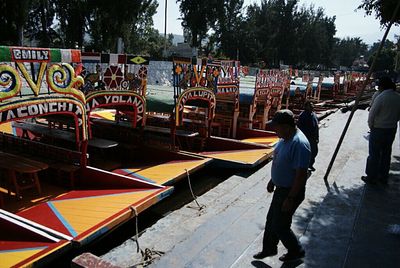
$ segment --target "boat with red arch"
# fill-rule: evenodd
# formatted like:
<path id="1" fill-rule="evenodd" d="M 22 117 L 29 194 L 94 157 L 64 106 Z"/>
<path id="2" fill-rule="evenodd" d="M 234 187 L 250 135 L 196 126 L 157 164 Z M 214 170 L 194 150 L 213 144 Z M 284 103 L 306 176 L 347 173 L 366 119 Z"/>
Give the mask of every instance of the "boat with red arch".
<path id="1" fill-rule="evenodd" d="M 161 200 L 172 192 L 172 188 L 148 182 L 144 180 L 117 174 L 88 166 L 89 156 L 86 149 L 90 146 L 85 95 L 78 89 L 85 81 L 77 73 L 81 55 L 79 50 L 14 47 L 0 46 L 0 100 L 0 125 L 9 125 L 1 129 L 9 131 L 0 133 L 1 151 L 2 156 L 0 163 L 2 171 L 0 194 L 3 200 L 0 212 L 0 224 L 2 231 L 0 235 L 0 263 L 8 267 L 44 266 L 52 260 L 74 247 L 82 247 L 116 228 L 121 224 L 133 218 L 147 208 Z"/>

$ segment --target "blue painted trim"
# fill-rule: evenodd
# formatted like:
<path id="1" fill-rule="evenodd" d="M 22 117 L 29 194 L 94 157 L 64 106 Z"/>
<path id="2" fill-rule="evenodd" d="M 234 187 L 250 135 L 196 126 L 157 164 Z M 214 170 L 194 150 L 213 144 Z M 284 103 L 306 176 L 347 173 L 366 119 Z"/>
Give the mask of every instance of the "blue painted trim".
<path id="1" fill-rule="evenodd" d="M 78 235 L 77 233 L 68 222 L 61 214 L 52 203 L 52 201 L 48 201 L 47 204 L 51 209 L 53 212 L 62 223 L 67 229 L 73 237 L 76 237 Z"/>
<path id="2" fill-rule="evenodd" d="M 18 249 L 8 250 L 4 250 L 0 251 L 1 253 L 14 252 L 19 252 L 31 250 L 43 250 L 49 247 L 45 246 L 45 247 L 41 247 L 25 248 Z"/>
<path id="3" fill-rule="evenodd" d="M 128 176 L 132 175 L 132 177 L 141 179 L 145 181 L 153 183 L 157 183 L 157 182 L 147 178 L 141 175 L 129 170 L 130 169 L 121 169 L 129 174 L 125 175 L 126 176 Z"/>

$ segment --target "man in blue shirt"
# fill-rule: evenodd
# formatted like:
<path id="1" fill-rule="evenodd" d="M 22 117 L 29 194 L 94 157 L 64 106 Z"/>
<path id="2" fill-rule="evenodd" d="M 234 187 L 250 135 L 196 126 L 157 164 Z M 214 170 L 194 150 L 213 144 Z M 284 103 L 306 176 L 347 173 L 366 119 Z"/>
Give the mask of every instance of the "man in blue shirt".
<path id="1" fill-rule="evenodd" d="M 276 132 L 280 140 L 275 146 L 271 172 L 272 177 L 267 186 L 267 191 L 274 194 L 267 216 L 263 241 L 263 246 L 262 251 L 252 256 L 257 259 L 261 259 L 269 256 L 273 256 L 277 254 L 277 246 L 280 240 L 287 249 L 289 251 L 278 259 L 284 262 L 295 260 L 304 257 L 305 253 L 297 238 L 291 229 L 292 217 L 295 211 L 304 199 L 307 174 L 311 153 L 310 145 L 306 137 L 296 126 L 293 113 L 289 110 L 280 110 L 275 113 L 274 117 L 270 123 Z"/>
<path id="2" fill-rule="evenodd" d="M 317 156 L 318 152 L 319 132 L 318 119 L 313 109 L 313 103 L 307 99 L 304 104 L 304 110 L 299 116 L 297 123 L 298 128 L 304 133 L 308 140 L 310 144 L 311 150 L 311 156 L 309 166 L 310 171 L 315 171 L 315 168 L 313 167 L 315 160 L 316 155 Z"/>

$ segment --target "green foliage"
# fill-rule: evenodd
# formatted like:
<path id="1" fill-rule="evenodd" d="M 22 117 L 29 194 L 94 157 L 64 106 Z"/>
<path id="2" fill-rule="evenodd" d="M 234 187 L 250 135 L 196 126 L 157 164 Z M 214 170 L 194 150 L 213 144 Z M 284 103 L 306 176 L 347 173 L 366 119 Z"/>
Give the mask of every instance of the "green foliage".
<path id="1" fill-rule="evenodd" d="M 1 12 L 0 17 L 2 24 L 0 28 L 0 42 L 4 45 L 18 45 L 22 43 L 21 38 L 24 34 L 25 38 L 30 40 L 30 44 L 45 47 L 58 47 L 73 48 L 77 46 L 81 47 L 85 46 L 91 50 L 116 52 L 118 38 L 122 38 L 127 53 L 154 53 L 156 56 L 160 54 L 161 48 L 164 44 L 164 40 L 154 28 L 152 18 L 156 11 L 158 4 L 156 0 L 118 0 L 112 1 L 102 0 L 0 0 L 0 9 L 8 12 Z"/>
<path id="2" fill-rule="evenodd" d="M 116 1 L 100 0 L 88 0 L 88 9 L 90 10 L 89 25 L 89 33 L 92 37 L 91 46 L 98 51 L 105 50 L 116 51 L 117 41 L 119 37 L 123 40 L 126 47 L 127 48 L 135 47 L 135 42 L 140 34 L 149 32 L 148 26 L 153 24 L 152 17 L 155 13 L 158 3 L 153 0 L 120 0 Z"/>
<path id="3" fill-rule="evenodd" d="M 384 25 L 388 23 L 392 18 L 397 5 L 399 2 L 399 0 L 363 0 L 361 5 L 357 8 L 362 9 L 364 9 L 367 15 L 372 15 L 372 13 L 375 13 L 376 18 L 380 20 L 381 24 Z M 396 14 L 394 22 L 398 24 L 400 23 L 400 9 Z"/>
<path id="4" fill-rule="evenodd" d="M 25 29 L 25 36 L 31 40 L 36 41 L 38 46 L 43 47 L 60 46 L 62 42 L 61 38 L 56 31 L 52 26 L 55 15 L 56 9 L 56 4 L 59 4 L 54 0 L 30 0 L 31 6 L 29 10 L 28 18 Z"/>
<path id="5" fill-rule="evenodd" d="M 395 60 L 398 55 L 398 50 L 399 52 L 397 45 L 389 40 L 387 40 L 384 45 L 377 59 L 376 65 L 374 70 L 377 72 L 386 71 L 391 71 L 395 70 L 396 65 L 396 61 Z M 370 50 L 370 56 L 367 64 L 371 65 L 380 44 L 381 43 L 374 43 Z"/>
<path id="6" fill-rule="evenodd" d="M 218 5 L 220 5 L 215 7 L 219 12 L 216 13 L 214 18 L 215 18 L 213 39 L 218 46 L 216 51 L 217 55 L 224 55 L 229 58 L 236 59 L 240 43 L 240 39 L 238 34 L 243 20 L 242 16 L 242 12 L 243 0 L 225 0 L 223 1 L 218 1 Z"/>
<path id="7" fill-rule="evenodd" d="M 314 10 L 313 5 L 309 8 L 302 7 L 298 9 L 298 0 L 263 0 L 260 6 L 253 4 L 247 8 L 247 13 L 242 24 L 246 32 L 242 35 L 238 36 L 238 40 L 245 43 L 241 45 L 241 59 L 245 64 L 248 62 L 265 62 L 267 66 L 278 67 L 280 62 L 300 67 L 316 68 L 322 65 L 326 66 L 330 66 L 332 62 L 331 55 L 335 43 L 334 36 L 336 31 L 335 24 L 335 17 L 330 18 L 325 16 L 322 9 Z"/>
<path id="8" fill-rule="evenodd" d="M 59 21 L 58 26 L 58 30 L 61 40 L 61 45 L 64 47 L 70 47 L 74 48 L 76 46 L 82 47 L 84 44 L 84 39 L 85 29 L 88 24 L 88 20 L 90 16 L 89 9 L 89 4 L 87 0 L 52 0 L 54 4 L 56 15 L 57 20 Z"/>
<path id="9" fill-rule="evenodd" d="M 351 67 L 355 59 L 361 56 L 366 56 L 368 52 L 368 46 L 359 38 L 347 38 L 345 39 L 337 40 L 334 50 L 334 62 L 336 66 L 342 66 Z"/>
<path id="10" fill-rule="evenodd" d="M 0 19 L 1 23 L 0 32 L 0 43 L 6 45 L 22 45 L 23 42 L 22 37 L 23 29 L 28 17 L 29 6 L 31 5 L 31 0 L 1 0 L 0 3 Z"/>
<path id="11" fill-rule="evenodd" d="M 359 38 L 336 39 L 335 16 L 328 18 L 322 8 L 299 6 L 300 0 L 262 0 L 260 4 L 252 4 L 243 8 L 244 0 L 176 0 L 179 5 L 186 40 L 193 46 L 198 47 L 205 57 L 212 53 L 214 57 L 235 59 L 238 57 L 243 65 L 260 63 L 264 67 L 278 67 L 280 63 L 289 64 L 296 68 L 322 69 L 343 66 L 351 67 L 353 61 L 363 54 L 367 60 L 376 50 L 375 44 L 369 52 L 366 44 Z M 158 1 L 150 0 L 0 0 L 0 8 L 8 12 L 1 12 L 0 43 L 6 45 L 21 45 L 24 37 L 31 45 L 72 48 L 77 46 L 96 51 L 116 52 L 118 38 L 122 39 L 126 53 L 150 55 L 153 59 L 163 58 L 163 50 L 172 46 L 173 35 L 168 36 L 167 41 L 153 26 L 153 18 L 158 6 Z M 382 23 L 387 23 L 398 0 L 364 0 L 360 6 L 369 14 L 375 13 Z M 389 69 L 400 68 L 399 39 L 397 43 L 385 48 L 379 60 L 378 68 Z"/>
<path id="12" fill-rule="evenodd" d="M 219 0 L 211 0 L 206 2 L 202 0 L 177 0 L 176 2 L 180 5 L 179 7 L 181 12 L 182 20 L 182 27 L 189 33 L 188 40 L 191 45 L 195 47 L 199 47 L 207 35 L 208 30 L 210 26 L 214 23 L 215 19 L 215 15 L 218 11 L 217 9 Z"/>

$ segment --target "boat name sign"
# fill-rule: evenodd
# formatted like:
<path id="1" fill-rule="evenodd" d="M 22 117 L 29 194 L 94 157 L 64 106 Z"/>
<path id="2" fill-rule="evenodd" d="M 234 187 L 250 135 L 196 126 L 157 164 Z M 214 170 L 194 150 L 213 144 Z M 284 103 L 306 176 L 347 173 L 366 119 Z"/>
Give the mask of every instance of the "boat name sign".
<path id="1" fill-rule="evenodd" d="M 137 112 L 140 114 L 144 112 L 144 104 L 142 100 L 136 96 L 113 95 L 101 95 L 96 97 L 89 101 L 86 105 L 88 111 L 93 109 L 94 108 L 107 104 L 114 104 L 112 103 L 119 104 L 124 103 L 128 104 L 132 104 L 137 107 Z"/>
<path id="2" fill-rule="evenodd" d="M 62 102 L 43 102 L 39 103 L 31 103 L 31 104 L 18 107 L 2 112 L 0 112 L 0 118 L 1 122 L 4 122 L 21 118 L 28 118 L 43 115 L 50 113 L 75 113 L 79 118 L 82 114 L 82 111 L 80 107 L 74 103 Z"/>
<path id="3" fill-rule="evenodd" d="M 210 92 L 207 90 L 201 89 L 203 90 L 193 90 L 183 95 L 180 104 L 181 104 L 180 109 L 180 110 L 183 109 L 183 105 L 185 104 L 188 99 L 194 99 L 198 98 L 205 99 L 209 100 L 212 106 L 214 105 L 214 95 Z"/>
<path id="4" fill-rule="evenodd" d="M 50 52 L 48 49 L 20 48 L 12 48 L 12 56 L 14 61 L 43 61 L 47 62 L 50 61 Z"/>

